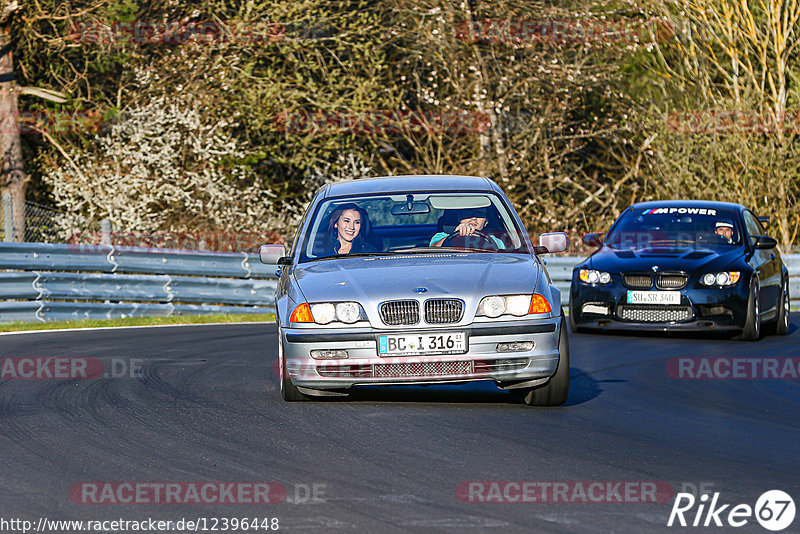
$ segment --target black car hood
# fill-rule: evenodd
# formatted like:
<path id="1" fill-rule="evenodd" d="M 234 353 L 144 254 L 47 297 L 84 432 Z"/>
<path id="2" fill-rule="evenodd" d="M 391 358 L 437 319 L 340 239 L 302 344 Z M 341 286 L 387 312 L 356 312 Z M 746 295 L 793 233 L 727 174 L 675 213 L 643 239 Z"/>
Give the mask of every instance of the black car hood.
<path id="1" fill-rule="evenodd" d="M 727 269 L 733 263 L 744 255 L 744 247 L 706 248 L 700 248 L 696 246 L 691 246 L 651 247 L 635 249 L 616 249 L 604 246 L 593 253 L 588 260 L 588 268 L 614 273 L 625 272 L 651 272 L 656 265 L 659 272 L 676 271 L 682 271 L 691 272 L 701 270 L 705 272 Z"/>

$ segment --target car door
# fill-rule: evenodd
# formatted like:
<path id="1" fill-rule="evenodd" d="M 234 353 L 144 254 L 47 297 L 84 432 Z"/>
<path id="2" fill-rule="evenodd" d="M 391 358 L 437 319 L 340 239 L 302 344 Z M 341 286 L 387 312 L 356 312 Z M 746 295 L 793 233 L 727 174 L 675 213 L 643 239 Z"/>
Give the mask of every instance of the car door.
<path id="1" fill-rule="evenodd" d="M 781 287 L 781 277 L 780 262 L 777 256 L 777 249 L 753 250 L 752 261 L 759 275 L 761 295 L 759 303 L 763 315 L 770 315 L 776 313 Z M 752 250 L 757 236 L 768 235 L 754 213 L 746 209 L 743 214 L 750 249 Z"/>

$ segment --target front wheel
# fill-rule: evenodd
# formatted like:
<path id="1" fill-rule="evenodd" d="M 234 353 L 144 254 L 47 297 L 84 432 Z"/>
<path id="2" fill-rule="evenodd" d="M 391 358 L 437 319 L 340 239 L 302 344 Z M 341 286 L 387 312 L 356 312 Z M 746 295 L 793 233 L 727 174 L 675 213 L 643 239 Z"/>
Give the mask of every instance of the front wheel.
<path id="1" fill-rule="evenodd" d="M 288 374 L 286 361 L 283 349 L 283 340 L 281 331 L 279 327 L 278 332 L 278 353 L 280 376 L 280 390 L 282 399 L 287 402 L 292 402 L 309 401 L 308 397 L 299 391 L 297 387 L 293 384 Z"/>
<path id="2" fill-rule="evenodd" d="M 563 404 L 567 400 L 569 388 L 569 352 L 567 328 L 563 313 L 562 313 L 560 326 L 559 349 L 559 362 L 555 373 L 547 384 L 543 386 L 520 391 L 518 394 L 526 405 L 533 406 L 557 406 Z"/>
<path id="3" fill-rule="evenodd" d="M 781 301 L 778 306 L 780 306 L 775 327 L 775 333 L 779 335 L 784 335 L 788 334 L 790 321 L 790 302 L 789 283 L 788 278 L 783 281 L 783 288 L 781 294 Z"/>
<path id="4" fill-rule="evenodd" d="M 580 333 L 585 330 L 577 325 L 575 319 L 575 315 L 572 303 L 569 304 L 570 312 L 568 318 L 569 327 L 571 332 L 576 333 Z"/>
<path id="5" fill-rule="evenodd" d="M 754 341 L 760 339 L 761 335 L 761 323 L 759 299 L 760 295 L 759 286 L 759 282 L 757 278 L 753 278 L 750 285 L 750 291 L 745 326 L 739 339 L 750 341 Z"/>

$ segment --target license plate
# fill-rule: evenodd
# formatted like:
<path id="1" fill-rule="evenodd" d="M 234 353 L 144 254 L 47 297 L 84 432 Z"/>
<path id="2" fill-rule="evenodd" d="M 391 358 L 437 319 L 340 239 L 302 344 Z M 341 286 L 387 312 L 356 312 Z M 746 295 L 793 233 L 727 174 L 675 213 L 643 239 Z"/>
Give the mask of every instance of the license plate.
<path id="1" fill-rule="evenodd" d="M 627 291 L 627 303 L 632 304 L 651 304 L 674 305 L 679 305 L 681 302 L 681 293 L 678 291 Z"/>
<path id="2" fill-rule="evenodd" d="M 465 332 L 448 332 L 437 334 L 428 334 L 420 333 L 393 335 L 380 335 L 378 339 L 378 351 L 380 356 L 401 356 L 443 354 L 459 354 L 467 352 L 467 344 Z"/>

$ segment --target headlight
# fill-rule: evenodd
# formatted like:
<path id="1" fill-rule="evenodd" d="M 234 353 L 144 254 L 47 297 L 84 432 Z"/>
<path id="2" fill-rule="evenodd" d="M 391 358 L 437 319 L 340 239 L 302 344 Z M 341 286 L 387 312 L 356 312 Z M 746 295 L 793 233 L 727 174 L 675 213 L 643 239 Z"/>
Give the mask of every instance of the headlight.
<path id="1" fill-rule="evenodd" d="M 544 296 L 537 294 L 532 295 L 489 296 L 482 299 L 478 306 L 477 315 L 495 318 L 505 314 L 517 316 L 522 316 L 535 313 L 549 313 L 552 307 Z"/>
<path id="2" fill-rule="evenodd" d="M 354 302 L 344 302 L 336 304 L 336 315 L 340 321 L 350 324 L 355 322 L 359 319 L 360 313 L 360 306 Z"/>
<path id="3" fill-rule="evenodd" d="M 314 321 L 320 324 L 327 324 L 335 320 L 336 314 L 335 306 L 330 303 L 323 303 L 319 304 L 314 304 L 310 306 L 312 315 L 314 319 Z"/>
<path id="4" fill-rule="evenodd" d="M 297 306 L 290 316 L 290 322 L 297 323 L 307 323 L 328 324 L 335 321 L 351 324 L 361 319 L 367 319 L 360 305 L 355 302 L 341 302 L 339 303 L 316 303 L 311 305 L 304 303 Z"/>
<path id="5" fill-rule="evenodd" d="M 610 273 L 606 272 L 589 269 L 581 269 L 579 272 L 579 279 L 585 283 L 594 284 L 607 284 L 611 282 L 611 277 Z"/>
<path id="6" fill-rule="evenodd" d="M 498 296 L 490 296 L 483 299 L 480 303 L 478 309 L 478 315 L 485 315 L 491 317 L 497 317 L 503 314 L 506 309 L 506 302 L 504 297 Z"/>
<path id="7" fill-rule="evenodd" d="M 729 272 L 707 273 L 702 276 L 700 281 L 702 285 L 709 286 L 731 286 L 736 284 L 740 277 L 741 273 L 737 271 L 731 271 Z"/>

